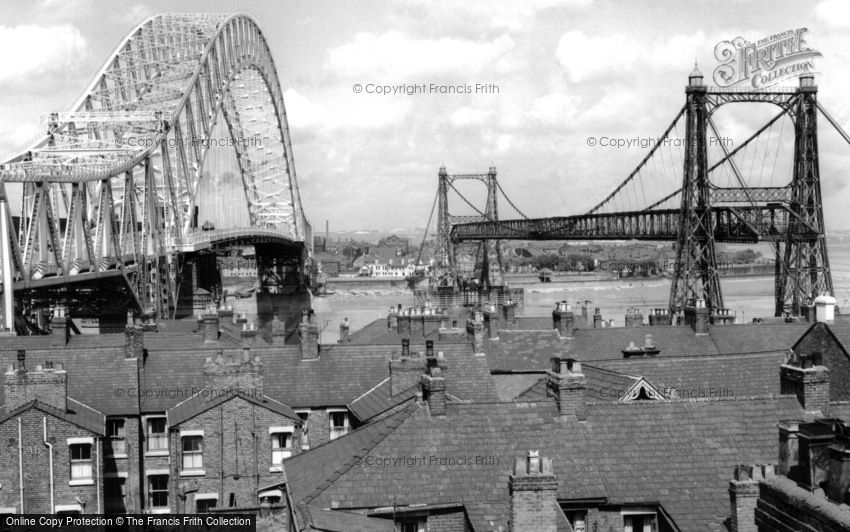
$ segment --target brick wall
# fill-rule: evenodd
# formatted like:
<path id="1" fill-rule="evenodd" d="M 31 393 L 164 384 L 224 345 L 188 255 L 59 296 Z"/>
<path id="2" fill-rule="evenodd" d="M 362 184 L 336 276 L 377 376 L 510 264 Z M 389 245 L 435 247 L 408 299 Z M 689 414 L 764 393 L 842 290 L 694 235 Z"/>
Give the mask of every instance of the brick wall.
<path id="1" fill-rule="evenodd" d="M 433 512 L 427 518 L 427 528 L 428 532 L 471 532 L 472 528 L 463 510 L 449 510 L 440 512 Z"/>
<path id="2" fill-rule="evenodd" d="M 828 329 L 825 324 L 818 324 L 803 337 L 794 348 L 796 353 L 808 355 L 819 351 L 823 356 L 823 363 L 830 371 L 830 389 L 829 400 L 834 401 L 850 401 L 850 381 L 847 377 L 850 373 L 850 358 Z"/>
<path id="3" fill-rule="evenodd" d="M 798 497 L 786 491 L 765 483 L 761 483 L 759 498 L 755 511 L 755 522 L 759 532 L 795 532 L 801 530 L 816 530 L 820 532 L 845 532 L 848 524 L 841 524 L 828 516 L 829 510 L 816 504 L 807 504 L 803 499 L 806 495 Z M 823 506 L 831 505 L 826 499 L 820 496 Z M 838 505 L 831 504 L 832 508 L 838 508 Z"/>
<path id="4" fill-rule="evenodd" d="M 18 369 L 5 373 L 5 405 L 7 413 L 20 406 L 36 399 L 46 404 L 62 410 L 66 409 L 67 385 L 67 373 L 58 365 L 57 368 L 35 369 L 26 370 Z"/>
<path id="5" fill-rule="evenodd" d="M 32 408 L 0 424 L 0 440 L 4 448 L 0 455 L 0 507 L 14 507 L 20 510 L 19 491 L 18 418 L 22 423 L 22 436 L 24 483 L 24 508 L 27 513 L 50 513 L 50 486 L 49 451 L 43 442 L 43 419 L 47 418 L 48 441 L 53 444 L 54 505 L 76 504 L 76 497 L 85 502 L 84 513 L 97 513 L 102 510 L 102 498 L 98 496 L 98 485 L 102 480 L 102 454 L 101 441 L 95 434 L 73 424 Z M 73 437 L 93 437 L 95 442 L 91 450 L 93 483 L 85 486 L 69 486 L 71 471 L 70 450 L 66 440 Z"/>
<path id="6" fill-rule="evenodd" d="M 169 496 L 172 512 L 179 513 L 195 513 L 195 493 L 218 493 L 218 507 L 229 507 L 231 494 L 235 496 L 235 505 L 243 507 L 257 505 L 256 488 L 284 480 L 281 472 L 271 472 L 271 440 L 268 428 L 274 426 L 294 426 L 296 421 L 240 398 L 236 397 L 175 427 L 169 427 L 171 466 L 171 490 Z M 180 430 L 203 430 L 203 476 L 181 476 L 182 464 L 182 446 Z M 299 452 L 301 443 L 300 430 L 296 428 L 293 435 L 291 449 L 293 456 Z M 185 500 L 177 496 L 186 493 Z"/>
<path id="7" fill-rule="evenodd" d="M 111 417 L 107 419 L 120 419 L 124 421 L 125 438 L 124 442 L 125 452 L 123 458 L 117 450 L 111 449 L 112 445 L 108 437 L 104 442 L 104 503 L 111 493 L 107 484 L 109 478 L 124 478 L 124 508 L 127 513 L 140 513 L 142 509 L 142 490 L 140 470 L 140 458 L 143 448 L 141 421 L 138 416 L 132 417 Z"/>

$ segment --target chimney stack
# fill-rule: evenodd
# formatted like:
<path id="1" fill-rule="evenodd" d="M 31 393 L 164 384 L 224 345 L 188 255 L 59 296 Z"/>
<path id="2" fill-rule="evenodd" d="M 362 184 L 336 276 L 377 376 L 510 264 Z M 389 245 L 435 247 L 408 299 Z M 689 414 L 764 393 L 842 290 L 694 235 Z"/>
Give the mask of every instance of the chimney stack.
<path id="1" fill-rule="evenodd" d="M 488 338 L 492 339 L 498 337 L 499 325 L 499 313 L 495 304 L 489 304 L 485 309 L 483 313 L 484 323 L 484 327 L 487 334 Z"/>
<path id="2" fill-rule="evenodd" d="M 829 450 L 830 463 L 829 466 L 829 478 L 826 489 L 826 494 L 830 499 L 839 504 L 847 504 L 850 500 L 850 432 L 846 427 L 842 426 Z"/>
<path id="3" fill-rule="evenodd" d="M 263 392 L 263 367 L 260 355 L 252 356 L 250 347 L 245 347 L 238 356 L 233 354 L 225 357 L 223 351 L 219 351 L 215 359 L 208 357 L 203 368 L 206 389 L 222 394 L 226 391 L 240 391 L 256 399 L 261 399 Z"/>
<path id="4" fill-rule="evenodd" d="M 667 308 L 656 308 L 651 311 L 649 318 L 649 325 L 653 326 L 670 325 L 670 316 Z"/>
<path id="5" fill-rule="evenodd" d="M 825 487 L 825 483 L 829 480 L 830 471 L 829 460 L 830 447 L 836 436 L 830 420 L 823 420 L 828 422 L 818 421 L 800 424 L 798 436 L 799 446 L 799 477 L 795 480 L 810 491 Z"/>
<path id="6" fill-rule="evenodd" d="M 467 334 L 472 344 L 474 354 L 479 354 L 484 352 L 484 320 L 482 312 L 478 310 L 475 310 L 467 321 Z"/>
<path id="7" fill-rule="evenodd" d="M 807 412 L 818 413 L 823 416 L 827 416 L 829 412 L 830 390 L 829 371 L 822 363 L 822 353 L 814 353 L 810 355 L 798 355 L 791 350 L 785 364 L 780 365 L 780 393 L 784 395 L 795 394 L 801 405 Z"/>
<path id="8" fill-rule="evenodd" d="M 603 326 L 603 320 L 601 312 L 599 307 L 596 307 L 594 312 L 593 319 L 593 328 L 602 328 Z"/>
<path id="9" fill-rule="evenodd" d="M 299 325 L 299 329 L 301 346 L 301 356 L 302 360 L 314 360 L 319 358 L 320 347 L 318 342 L 319 330 L 315 317 L 314 310 L 310 309 L 302 311 L 302 320 Z"/>
<path id="10" fill-rule="evenodd" d="M 583 302 L 581 305 L 581 316 L 584 326 L 586 326 L 590 324 L 590 320 L 588 310 L 587 302 Z"/>
<path id="11" fill-rule="evenodd" d="M 628 308 L 625 317 L 625 327 L 643 327 L 643 316 L 640 310 L 636 308 Z"/>
<path id="12" fill-rule="evenodd" d="M 232 306 L 227 306 L 221 305 L 217 310 L 219 321 L 221 328 L 230 333 L 234 333 L 234 323 L 233 321 L 234 311 Z"/>
<path id="13" fill-rule="evenodd" d="M 571 358 L 561 357 L 552 357 L 552 368 L 547 373 L 547 396 L 554 397 L 561 416 L 575 416 L 579 420 L 585 420 L 585 399 L 587 384 L 586 378 L 582 371 L 580 361 Z"/>
<path id="14" fill-rule="evenodd" d="M 58 409 L 64 413 L 67 409 L 67 375 L 61 363 L 54 364 L 50 362 L 35 365 L 35 369 L 27 369 L 25 362 L 26 355 L 24 350 L 18 350 L 18 366 L 9 366 L 5 376 L 4 389 L 6 414 L 23 405 L 35 400 Z"/>
<path id="15" fill-rule="evenodd" d="M 402 350 L 400 358 L 397 353 L 393 353 L 391 360 L 389 362 L 390 384 L 390 396 L 395 396 L 407 390 L 420 382 L 420 377 L 423 373 L 424 367 L 424 361 L 417 356 L 411 357 L 408 338 L 402 338 Z"/>
<path id="16" fill-rule="evenodd" d="M 778 422 L 779 436 L 779 448 L 777 473 L 791 479 L 795 479 L 800 478 L 799 465 L 799 426 L 805 421 L 797 420 L 782 420 Z"/>
<path id="17" fill-rule="evenodd" d="M 516 459 L 514 470 L 509 479 L 509 489 L 511 497 L 511 515 L 510 530 L 516 532 L 532 531 L 539 532 L 554 532 L 558 529 L 557 518 L 559 511 L 556 497 L 558 482 L 554 474 L 551 459 L 539 456 L 539 451 L 530 451 L 526 457 Z"/>
<path id="18" fill-rule="evenodd" d="M 411 333 L 411 314 L 410 316 L 411 309 L 400 309 L 397 318 L 397 331 L 398 335 L 410 337 Z"/>
<path id="19" fill-rule="evenodd" d="M 66 309 L 62 306 L 55 307 L 53 316 L 51 320 L 51 345 L 55 347 L 63 346 L 67 345 L 70 333 L 69 324 L 69 318 L 66 314 Z"/>
<path id="20" fill-rule="evenodd" d="M 501 305 L 501 324 L 504 329 L 512 329 L 516 324 L 516 302 L 511 299 Z"/>
<path id="21" fill-rule="evenodd" d="M 815 310 L 815 305 L 811 299 L 807 299 L 801 308 L 801 312 L 802 316 L 805 321 L 810 323 L 815 321 L 816 317 Z"/>
<path id="22" fill-rule="evenodd" d="M 697 335 L 701 335 L 708 334 L 709 316 L 709 311 L 703 299 L 693 299 L 688 302 L 684 309 L 685 323 L 691 327 Z"/>
<path id="23" fill-rule="evenodd" d="M 257 340 L 258 332 L 255 324 L 251 324 L 243 323 L 242 328 L 240 332 L 240 343 L 242 347 L 252 347 L 257 345 Z"/>
<path id="24" fill-rule="evenodd" d="M 204 343 L 214 343 L 218 342 L 219 334 L 219 320 L 217 310 L 213 307 L 208 307 L 205 312 L 198 317 L 198 323 L 204 338 Z"/>
<path id="25" fill-rule="evenodd" d="M 271 325 L 271 343 L 274 345 L 284 345 L 286 340 L 286 329 L 285 322 L 280 319 L 279 313 L 276 306 L 273 310 L 273 319 Z"/>
<path id="26" fill-rule="evenodd" d="M 826 292 L 824 292 L 814 300 L 816 322 L 823 323 L 834 323 L 834 318 L 837 300 Z"/>
<path id="27" fill-rule="evenodd" d="M 562 338 L 574 338 L 574 315 L 570 306 L 565 299 L 561 301 L 556 302 L 556 306 L 552 313 L 553 323 L 553 328 L 557 330 L 559 334 Z"/>
<path id="28" fill-rule="evenodd" d="M 732 479 L 729 484 L 729 493 L 731 506 L 730 527 L 730 532 L 757 532 L 755 521 L 755 510 L 759 496 L 759 481 L 775 476 L 773 465 L 740 465 L 735 467 Z"/>
<path id="29" fill-rule="evenodd" d="M 346 316 L 340 324 L 340 332 L 339 343 L 349 343 L 350 341 L 349 335 L 350 327 L 349 321 Z"/>
<path id="30" fill-rule="evenodd" d="M 234 329 L 236 331 L 241 331 L 245 329 L 247 325 L 247 316 L 243 313 L 237 314 L 239 315 L 234 315 L 233 319 Z"/>
<path id="31" fill-rule="evenodd" d="M 388 333 L 391 332 L 397 331 L 398 327 L 398 314 L 395 307 L 390 306 L 387 315 L 387 327 Z"/>
<path id="32" fill-rule="evenodd" d="M 128 311 L 127 316 L 127 323 L 125 327 L 125 347 L 124 351 L 125 359 L 142 359 L 144 351 L 144 327 L 136 323 L 132 311 Z"/>
<path id="33" fill-rule="evenodd" d="M 420 382 L 422 387 L 423 399 L 428 402 L 429 411 L 432 416 L 446 416 L 446 385 L 445 380 L 442 374 L 442 368 L 429 360 L 429 364 L 426 368 L 426 373 L 421 375 Z"/>

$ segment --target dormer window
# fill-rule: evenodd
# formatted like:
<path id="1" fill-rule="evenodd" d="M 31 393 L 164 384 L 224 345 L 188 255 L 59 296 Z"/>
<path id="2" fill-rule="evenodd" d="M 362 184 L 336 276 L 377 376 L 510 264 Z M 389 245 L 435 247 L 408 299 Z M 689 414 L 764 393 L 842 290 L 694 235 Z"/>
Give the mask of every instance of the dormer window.
<path id="1" fill-rule="evenodd" d="M 658 532 L 656 514 L 653 512 L 623 512 L 623 532 Z"/>
<path id="2" fill-rule="evenodd" d="M 350 424 L 348 412 L 344 410 L 340 410 L 338 411 L 329 411 L 329 425 L 330 423 L 329 439 L 333 440 L 347 434 L 350 430 Z"/>

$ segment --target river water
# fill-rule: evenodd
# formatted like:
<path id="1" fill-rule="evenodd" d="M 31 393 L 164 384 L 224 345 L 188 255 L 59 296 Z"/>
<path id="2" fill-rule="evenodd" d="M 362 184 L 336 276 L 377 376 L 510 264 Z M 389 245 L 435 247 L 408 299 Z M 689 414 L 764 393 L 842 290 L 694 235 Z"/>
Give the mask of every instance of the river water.
<path id="1" fill-rule="evenodd" d="M 567 299 L 571 304 L 589 299 L 591 308 L 600 307 L 604 320 L 612 319 L 614 326 L 622 326 L 627 308 L 639 308 L 646 317 L 652 308 L 666 308 L 670 290 L 670 280 L 666 278 L 638 278 L 598 281 L 562 282 L 556 278 L 555 282 L 545 284 L 533 282 L 511 285 L 525 289 L 525 304 L 517 314 L 528 316 L 548 316 L 557 300 Z M 387 309 L 400 303 L 405 306 L 414 305 L 414 299 L 410 289 L 400 288 L 338 290 L 330 296 L 313 298 L 313 307 L 322 330 L 321 341 L 325 343 L 337 342 L 340 322 L 348 316 L 353 331 L 377 319 L 386 317 Z M 721 283 L 725 306 L 732 310 L 738 323 L 750 322 L 755 317 L 771 317 L 774 312 L 774 280 L 772 276 L 722 278 Z M 850 238 L 829 240 L 829 253 L 836 298 L 840 307 L 850 310 Z M 256 310 L 250 308 L 252 300 L 238 300 L 237 311 L 247 312 L 249 319 L 256 319 Z"/>

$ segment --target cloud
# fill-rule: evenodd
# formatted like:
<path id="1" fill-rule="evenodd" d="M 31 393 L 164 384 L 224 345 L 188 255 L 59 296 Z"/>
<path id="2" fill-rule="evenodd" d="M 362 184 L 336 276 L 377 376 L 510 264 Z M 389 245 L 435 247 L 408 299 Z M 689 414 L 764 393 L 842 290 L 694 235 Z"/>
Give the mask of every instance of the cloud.
<path id="1" fill-rule="evenodd" d="M 460 2 L 453 0 L 396 0 L 396 4 L 408 11 L 411 7 L 420 10 L 424 16 L 439 22 L 442 26 L 455 24 L 466 27 L 486 28 L 492 30 L 501 30 L 518 31 L 527 27 L 543 11 L 553 8 L 580 8 L 592 5 L 594 0 L 534 0 L 503 2 L 494 2 L 490 0 L 467 0 Z"/>
<path id="2" fill-rule="evenodd" d="M 7 51 L 0 55 L 0 86 L 12 84 L 27 85 L 33 84 L 38 77 L 57 75 L 73 70 L 82 63 L 88 52 L 88 44 L 79 29 L 70 24 L 48 26 L 24 25 L 9 27 L 0 25 L 0 49 Z"/>
<path id="3" fill-rule="evenodd" d="M 407 117 L 411 110 L 411 98 L 402 96 L 396 97 L 347 93 L 341 97 L 335 91 L 325 91 L 311 99 L 291 88 L 284 91 L 284 97 L 289 125 L 293 128 L 319 128 L 323 131 L 345 128 L 366 129 L 377 129 L 397 124 Z"/>
<path id="4" fill-rule="evenodd" d="M 140 24 L 151 16 L 153 12 L 149 7 L 141 4 L 137 4 L 122 13 L 121 17 L 121 21 L 134 26 Z"/>
<path id="5" fill-rule="evenodd" d="M 483 70 L 491 63 L 514 47 L 514 40 L 509 35 L 502 35 L 492 40 L 483 42 L 445 37 L 437 39 L 420 39 L 411 37 L 397 30 L 391 30 L 382 34 L 358 33 L 351 42 L 330 50 L 326 68 L 333 73 L 345 77 L 371 76 L 367 81 L 394 83 L 419 79 L 423 76 L 447 74 L 462 72 L 466 74 Z"/>
<path id="6" fill-rule="evenodd" d="M 472 125 L 480 125 L 491 116 L 493 112 L 489 110 L 478 109 L 467 106 L 463 106 L 455 110 L 449 119 L 449 122 L 455 127 L 464 127 Z"/>
<path id="7" fill-rule="evenodd" d="M 815 14 L 830 26 L 844 28 L 850 27 L 850 5 L 844 0 L 824 0 L 815 6 Z"/>
<path id="8" fill-rule="evenodd" d="M 644 69 L 660 69 L 673 68 L 682 69 L 693 62 L 697 54 L 708 49 L 707 39 L 703 31 L 690 35 L 679 34 L 662 41 L 649 41 L 630 34 L 618 33 L 594 36 L 587 36 L 581 31 L 575 30 L 564 33 L 559 40 L 556 50 L 556 55 L 571 82 L 578 83 L 603 78 L 632 76 Z"/>
<path id="9" fill-rule="evenodd" d="M 528 117 L 539 122 L 550 125 L 565 125 L 574 120 L 579 110 L 582 100 L 579 96 L 560 93 L 553 93 L 535 99 L 529 112 Z"/>

